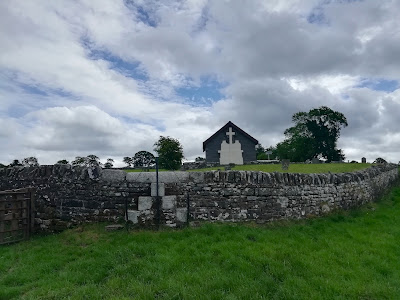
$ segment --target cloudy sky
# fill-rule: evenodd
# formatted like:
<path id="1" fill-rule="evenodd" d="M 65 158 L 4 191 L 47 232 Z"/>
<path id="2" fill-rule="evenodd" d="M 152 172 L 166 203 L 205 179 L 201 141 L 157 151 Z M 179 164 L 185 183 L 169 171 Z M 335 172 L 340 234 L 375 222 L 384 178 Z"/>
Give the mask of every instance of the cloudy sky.
<path id="1" fill-rule="evenodd" d="M 96 154 L 104 161 L 108 156 L 118 161 L 141 150 L 152 151 L 154 143 L 160 135 L 178 138 L 183 146 L 186 159 L 202 156 L 202 142 L 230 120 L 256 138 L 264 146 L 274 145 L 284 138 L 283 131 L 291 125 L 291 114 L 325 105 L 343 113 L 347 117 L 349 126 L 343 130 L 339 142 L 348 160 L 360 160 L 364 155 L 369 162 L 380 156 L 392 162 L 400 161 L 400 17 L 400 1 L 300 0 L 263 0 L 121 1 L 96 0 L 54 1 L 1 0 L 0 5 L 0 162 L 5 164 L 29 156 L 36 156 L 41 164 L 53 164 L 58 160 Z"/>

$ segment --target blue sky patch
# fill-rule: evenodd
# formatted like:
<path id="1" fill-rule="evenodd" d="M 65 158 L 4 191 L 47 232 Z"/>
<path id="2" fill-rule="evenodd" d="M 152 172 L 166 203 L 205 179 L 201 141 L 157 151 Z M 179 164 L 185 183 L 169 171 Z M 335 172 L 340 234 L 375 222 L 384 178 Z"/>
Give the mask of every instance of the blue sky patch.
<path id="1" fill-rule="evenodd" d="M 45 87 L 38 85 L 30 85 L 22 83 L 17 84 L 22 90 L 28 94 L 30 94 L 44 96 L 54 95 L 62 97 L 66 97 L 71 98 L 73 95 L 69 92 L 66 91 L 62 89 L 54 89 Z"/>
<path id="2" fill-rule="evenodd" d="M 136 15 L 137 19 L 148 26 L 155 27 L 157 26 L 156 18 L 152 15 L 150 11 L 146 10 L 146 8 L 145 7 L 141 5 L 137 5 L 134 1 L 130 0 L 124 0 L 124 3 L 127 8 Z"/>
<path id="3" fill-rule="evenodd" d="M 117 71 L 123 75 L 127 77 L 134 78 L 132 79 L 143 81 L 147 81 L 148 77 L 146 73 L 140 68 L 140 62 L 128 62 L 124 60 L 119 57 L 114 55 L 107 51 L 94 49 L 90 49 L 90 53 L 89 58 L 94 60 L 99 59 L 105 60 L 110 63 L 112 69 Z"/>
<path id="4" fill-rule="evenodd" d="M 399 82 L 395 80 L 377 79 L 363 79 L 360 85 L 356 86 L 361 88 L 365 87 L 374 90 L 379 91 L 392 92 L 399 88 Z"/>
<path id="5" fill-rule="evenodd" d="M 219 82 L 213 79 L 207 78 L 203 78 L 201 82 L 200 86 L 190 86 L 182 87 L 176 90 L 177 94 L 189 102 L 191 102 L 200 106 L 206 105 L 221 99 L 223 95 L 220 90 L 225 87 Z"/>

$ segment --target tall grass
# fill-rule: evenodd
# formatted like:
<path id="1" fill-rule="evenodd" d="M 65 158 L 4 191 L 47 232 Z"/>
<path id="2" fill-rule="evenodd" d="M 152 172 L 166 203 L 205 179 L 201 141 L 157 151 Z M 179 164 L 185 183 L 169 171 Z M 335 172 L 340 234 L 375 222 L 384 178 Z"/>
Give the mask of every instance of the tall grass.
<path id="1" fill-rule="evenodd" d="M 378 203 L 370 204 L 361 209 L 333 214 L 325 218 L 271 223 L 267 225 L 239 224 L 205 224 L 201 227 L 178 230 L 104 232 L 104 224 L 90 225 L 47 236 L 37 236 L 26 242 L 0 247 L 0 299 L 20 298 L 25 299 L 243 299 L 399 299 L 400 292 L 400 187 Z"/>

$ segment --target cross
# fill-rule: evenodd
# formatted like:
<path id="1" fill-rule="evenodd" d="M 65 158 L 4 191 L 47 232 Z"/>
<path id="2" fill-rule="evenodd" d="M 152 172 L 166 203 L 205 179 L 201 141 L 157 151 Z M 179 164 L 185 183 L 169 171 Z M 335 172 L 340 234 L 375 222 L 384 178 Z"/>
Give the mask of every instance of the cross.
<path id="1" fill-rule="evenodd" d="M 229 131 L 226 133 L 229 137 L 229 144 L 233 144 L 233 140 L 232 138 L 234 134 L 235 136 L 235 133 L 233 132 L 231 127 L 229 127 Z"/>

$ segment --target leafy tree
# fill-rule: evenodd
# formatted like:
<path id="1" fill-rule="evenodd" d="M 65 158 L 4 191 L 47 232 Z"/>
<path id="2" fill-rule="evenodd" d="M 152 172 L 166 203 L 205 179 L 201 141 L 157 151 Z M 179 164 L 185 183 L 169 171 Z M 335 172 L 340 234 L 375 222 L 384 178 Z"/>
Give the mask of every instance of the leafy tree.
<path id="1" fill-rule="evenodd" d="M 134 164 L 133 158 L 131 157 L 124 157 L 123 160 L 124 163 L 127 164 L 128 167 L 132 167 Z"/>
<path id="2" fill-rule="evenodd" d="M 69 164 L 69 161 L 64 159 L 62 160 L 57 161 L 57 164 Z"/>
<path id="3" fill-rule="evenodd" d="M 99 157 L 95 155 L 88 155 L 87 157 L 83 157 L 77 156 L 74 161 L 70 162 L 75 166 L 94 167 L 101 166 L 101 163 Z"/>
<path id="4" fill-rule="evenodd" d="M 205 161 L 205 158 L 203 157 L 198 157 L 194 159 L 196 160 L 194 161 L 198 162 Z"/>
<path id="5" fill-rule="evenodd" d="M 261 144 L 257 144 L 255 147 L 257 159 L 261 159 L 262 158 L 257 158 L 264 153 L 265 155 L 265 149 Z"/>
<path id="6" fill-rule="evenodd" d="M 17 159 L 16 159 L 11 162 L 13 163 L 10 163 L 9 167 L 20 166 L 22 166 L 22 163 Z"/>
<path id="7" fill-rule="evenodd" d="M 101 163 L 99 157 L 95 155 L 91 154 L 86 157 L 87 162 L 87 166 L 92 167 L 102 166 L 101 165 Z"/>
<path id="8" fill-rule="evenodd" d="M 372 163 L 377 164 L 385 164 L 388 162 L 386 160 L 380 157 L 379 157 Z"/>
<path id="9" fill-rule="evenodd" d="M 287 158 L 293 161 L 302 161 L 314 158 L 326 158 L 328 162 L 335 160 L 339 160 L 344 159 L 344 155 L 341 149 L 337 149 L 337 141 L 340 135 L 340 130 L 348 125 L 346 117 L 341 113 L 333 110 L 323 105 L 322 107 L 310 110 L 309 112 L 298 112 L 292 116 L 292 120 L 296 125 L 285 130 L 285 140 L 277 145 L 277 151 L 280 158 Z"/>
<path id="10" fill-rule="evenodd" d="M 148 167 L 154 164 L 155 162 L 155 158 L 153 154 L 147 151 L 140 151 L 136 153 L 133 158 L 133 162 L 135 167 Z"/>
<path id="11" fill-rule="evenodd" d="M 85 157 L 82 157 L 78 156 L 74 158 L 76 159 L 72 161 L 71 164 L 74 166 L 87 166 L 87 161 Z"/>
<path id="12" fill-rule="evenodd" d="M 183 154 L 183 150 L 182 146 L 178 140 L 173 138 L 169 137 L 160 136 L 159 140 L 154 144 L 154 150 L 158 153 L 159 159 L 159 163 L 160 167 L 170 170 L 175 170 L 180 168 L 182 163 L 182 159 L 184 158 Z"/>
<path id="13" fill-rule="evenodd" d="M 39 165 L 38 161 L 36 157 L 27 157 L 22 160 L 22 164 L 25 166 L 39 166 Z"/>
<path id="14" fill-rule="evenodd" d="M 0 164 L 0 168 L 6 168 L 7 166 L 1 163 Z"/>
<path id="15" fill-rule="evenodd" d="M 110 158 L 108 158 L 106 163 L 104 164 L 104 168 L 109 169 L 113 167 L 114 160 Z"/>

